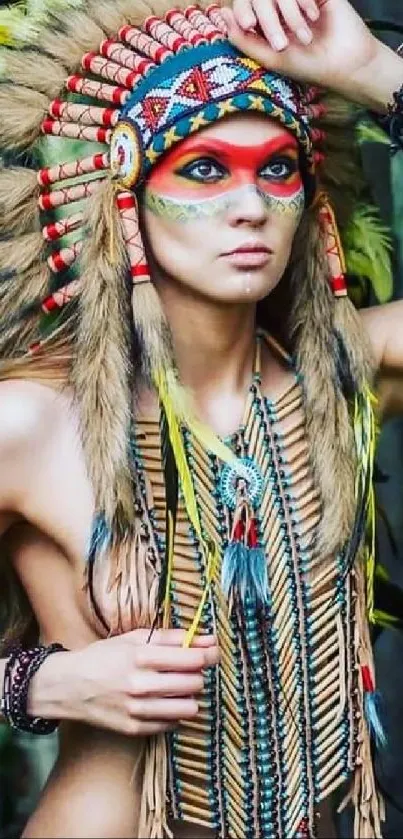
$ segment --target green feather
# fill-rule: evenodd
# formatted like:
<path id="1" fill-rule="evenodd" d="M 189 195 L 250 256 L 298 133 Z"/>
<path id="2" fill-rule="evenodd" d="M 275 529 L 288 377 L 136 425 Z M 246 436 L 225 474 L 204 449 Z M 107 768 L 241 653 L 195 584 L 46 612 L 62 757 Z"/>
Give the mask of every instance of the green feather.
<path id="1" fill-rule="evenodd" d="M 377 626 L 383 628 L 394 628 L 403 629 L 403 588 L 399 585 L 391 581 L 387 569 L 381 563 L 377 562 L 375 570 L 374 592 L 375 604 L 373 619 L 373 623 Z"/>
<path id="2" fill-rule="evenodd" d="M 23 2 L 11 3 L 0 11 L 0 46 L 20 46 L 24 44 L 29 45 L 34 41 L 40 27 L 45 22 L 49 12 L 61 10 L 68 8 L 80 8 L 84 0 L 23 0 Z"/>
<path id="3" fill-rule="evenodd" d="M 373 623 L 378 627 L 390 629 L 392 628 L 394 629 L 398 628 L 401 629 L 403 625 L 400 618 L 386 612 L 378 609 L 374 609 L 373 616 Z"/>
<path id="4" fill-rule="evenodd" d="M 358 142 L 359 144 L 367 142 L 390 145 L 390 139 L 387 133 L 379 126 L 375 122 L 365 121 L 358 122 L 356 130 Z"/>
<path id="5" fill-rule="evenodd" d="M 389 582 L 390 580 L 390 575 L 386 567 L 379 562 L 377 562 L 375 572 L 375 574 L 377 581 L 384 582 Z"/>
<path id="6" fill-rule="evenodd" d="M 35 29 L 29 21 L 27 17 L 25 4 L 16 4 L 12 7 L 5 7 L 0 10 L 0 46 L 15 46 L 19 42 L 29 42 L 35 33 Z"/>
<path id="7" fill-rule="evenodd" d="M 378 301 L 382 303 L 386 302 L 391 298 L 393 291 L 393 276 L 391 259 L 392 243 L 389 230 L 382 222 L 375 207 L 359 205 L 352 216 L 342 235 L 348 273 L 359 276 L 368 278 Z"/>

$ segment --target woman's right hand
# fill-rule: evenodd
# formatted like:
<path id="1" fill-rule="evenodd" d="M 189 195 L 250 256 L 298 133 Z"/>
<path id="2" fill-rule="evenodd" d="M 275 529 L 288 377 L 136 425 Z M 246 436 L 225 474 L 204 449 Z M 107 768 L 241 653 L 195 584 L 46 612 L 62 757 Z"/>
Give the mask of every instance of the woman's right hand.
<path id="1" fill-rule="evenodd" d="M 233 0 L 233 11 L 227 8 L 223 10 L 229 29 L 229 38 L 238 49 L 269 69 L 303 82 L 322 86 L 363 105 L 383 111 L 392 98 L 393 91 L 399 89 L 402 81 L 402 60 L 376 38 L 365 24 L 349 0 Z"/>
<path id="2" fill-rule="evenodd" d="M 174 727 L 178 721 L 194 717 L 198 710 L 197 698 L 203 688 L 203 671 L 217 663 L 219 657 L 216 639 L 212 636 L 198 636 L 190 649 L 182 647 L 186 633 L 177 629 L 155 630 L 148 644 L 150 630 L 139 629 L 123 635 L 97 641 L 78 651 L 54 653 L 46 660 L 32 680 L 29 696 L 28 709 L 30 714 L 46 718 L 74 720 L 133 736 L 151 735 Z"/>

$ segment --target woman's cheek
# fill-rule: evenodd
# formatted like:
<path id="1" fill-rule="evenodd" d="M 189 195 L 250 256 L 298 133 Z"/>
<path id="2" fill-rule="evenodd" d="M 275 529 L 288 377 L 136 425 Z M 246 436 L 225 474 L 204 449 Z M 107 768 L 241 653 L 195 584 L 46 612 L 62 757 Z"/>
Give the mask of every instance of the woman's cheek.
<path id="1" fill-rule="evenodd" d="M 211 219 L 200 218 L 185 223 L 158 215 L 147 209 L 144 214 L 145 231 L 149 247 L 154 258 L 163 272 L 170 276 L 190 281 L 196 272 L 195 267 L 204 264 L 213 244 L 212 238 L 217 234 L 214 229 L 215 226 Z"/>
<path id="2" fill-rule="evenodd" d="M 270 186 L 261 187 L 257 190 L 265 204 L 267 212 L 271 216 L 286 218 L 292 223 L 298 224 L 303 214 L 305 203 L 305 191 L 302 182 L 297 189 L 291 191 L 284 189 L 277 188 L 276 190 L 270 188 Z"/>

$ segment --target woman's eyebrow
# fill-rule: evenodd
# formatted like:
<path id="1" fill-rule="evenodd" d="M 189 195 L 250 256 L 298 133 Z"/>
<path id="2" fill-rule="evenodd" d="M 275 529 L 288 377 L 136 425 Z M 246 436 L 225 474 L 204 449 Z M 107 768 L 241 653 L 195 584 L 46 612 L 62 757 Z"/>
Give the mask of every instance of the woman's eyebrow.
<path id="1" fill-rule="evenodd" d="M 198 138 L 187 140 L 177 148 L 172 163 L 176 163 L 187 155 L 194 154 L 214 155 L 227 162 L 236 154 L 244 158 L 250 155 L 255 156 L 256 152 L 260 152 L 264 156 L 268 157 L 272 154 L 284 151 L 298 151 L 297 141 L 288 132 L 284 132 L 284 134 L 263 142 L 250 145 L 241 145 L 218 139 L 213 139 L 205 140 Z"/>
<path id="2" fill-rule="evenodd" d="M 191 143 L 186 142 L 186 148 L 182 147 L 177 148 L 178 153 L 172 162 L 177 163 L 183 158 L 193 155 L 200 155 L 209 156 L 213 155 L 223 160 L 228 160 L 233 154 L 234 147 L 230 144 L 222 144 L 218 141 L 203 141 L 199 140 Z"/>

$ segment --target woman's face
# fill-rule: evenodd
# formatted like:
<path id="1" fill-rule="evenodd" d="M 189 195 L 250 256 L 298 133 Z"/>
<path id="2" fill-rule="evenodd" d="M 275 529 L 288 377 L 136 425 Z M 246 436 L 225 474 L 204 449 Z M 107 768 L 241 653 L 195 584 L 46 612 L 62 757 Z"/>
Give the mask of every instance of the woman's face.
<path id="1" fill-rule="evenodd" d="M 233 303 L 259 300 L 268 295 L 280 280 L 289 259 L 292 242 L 304 208 L 304 189 L 299 167 L 297 142 L 291 134 L 273 121 L 259 115 L 248 114 L 232 116 L 198 132 L 174 147 L 152 171 L 147 182 L 144 195 L 144 218 L 146 238 L 163 279 L 171 279 L 197 294 L 214 301 Z"/>

